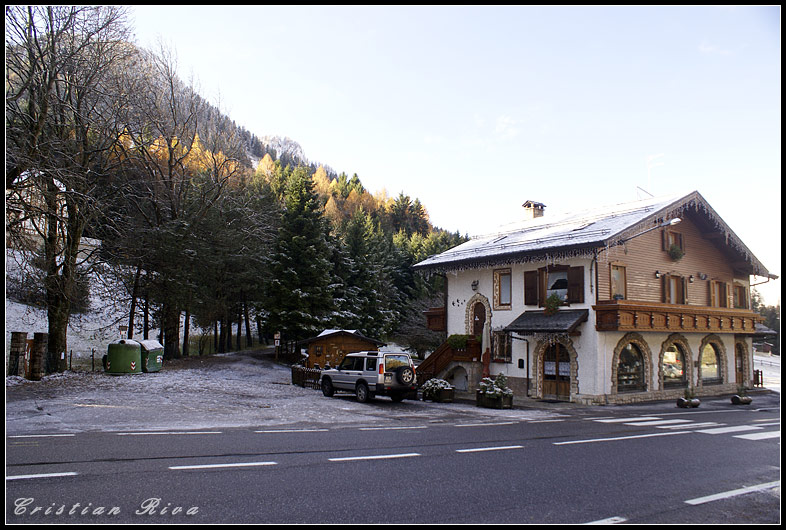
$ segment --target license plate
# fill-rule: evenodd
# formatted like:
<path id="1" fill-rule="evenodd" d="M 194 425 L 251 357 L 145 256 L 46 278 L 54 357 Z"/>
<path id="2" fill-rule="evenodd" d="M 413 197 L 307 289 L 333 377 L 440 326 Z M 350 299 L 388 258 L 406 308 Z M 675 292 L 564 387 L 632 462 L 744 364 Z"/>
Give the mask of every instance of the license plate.
<path id="1" fill-rule="evenodd" d="M 392 383 L 392 374 L 386 374 L 388 373 L 384 374 L 384 382 L 387 383 Z"/>

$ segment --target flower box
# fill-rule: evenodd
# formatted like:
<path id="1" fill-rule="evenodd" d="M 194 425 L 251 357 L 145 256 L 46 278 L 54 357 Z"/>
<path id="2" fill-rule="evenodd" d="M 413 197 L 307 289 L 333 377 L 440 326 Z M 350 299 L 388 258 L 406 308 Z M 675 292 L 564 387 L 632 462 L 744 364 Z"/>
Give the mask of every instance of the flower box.
<path id="1" fill-rule="evenodd" d="M 451 403 L 454 399 L 454 389 L 447 381 L 440 379 L 430 379 L 422 386 L 423 400 L 429 400 L 441 403 Z"/>
<path id="2" fill-rule="evenodd" d="M 507 395 L 497 396 L 486 394 L 478 390 L 476 396 L 476 403 L 478 407 L 498 409 L 507 409 L 512 407 L 513 395 Z"/>

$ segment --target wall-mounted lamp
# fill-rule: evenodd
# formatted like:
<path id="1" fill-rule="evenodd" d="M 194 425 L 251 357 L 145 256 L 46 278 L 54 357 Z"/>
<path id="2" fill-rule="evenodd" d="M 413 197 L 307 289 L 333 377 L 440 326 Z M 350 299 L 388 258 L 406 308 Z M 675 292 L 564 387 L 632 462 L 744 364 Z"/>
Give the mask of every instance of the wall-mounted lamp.
<path id="1" fill-rule="evenodd" d="M 706 275 L 708 274 L 700 273 L 699 274 L 699 278 L 702 280 L 706 280 L 708 276 Z"/>
<path id="2" fill-rule="evenodd" d="M 661 277 L 661 273 L 657 270 L 655 272 L 655 278 L 659 278 Z"/>
<path id="3" fill-rule="evenodd" d="M 689 283 L 694 283 L 695 279 L 693 275 L 690 275 L 688 279 Z"/>
<path id="4" fill-rule="evenodd" d="M 477 291 L 479 282 L 477 281 L 479 280 L 476 280 L 472 282 L 471 287 L 473 291 Z"/>

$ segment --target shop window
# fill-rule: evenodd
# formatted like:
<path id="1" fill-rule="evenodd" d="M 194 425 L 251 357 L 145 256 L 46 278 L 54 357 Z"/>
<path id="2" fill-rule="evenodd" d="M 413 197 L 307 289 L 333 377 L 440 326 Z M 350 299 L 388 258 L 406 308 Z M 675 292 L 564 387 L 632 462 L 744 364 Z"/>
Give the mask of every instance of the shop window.
<path id="1" fill-rule="evenodd" d="M 720 359 L 717 348 L 713 343 L 708 343 L 701 349 L 700 360 L 700 367 L 702 383 L 707 384 L 718 383 L 722 382 Z"/>
<path id="2" fill-rule="evenodd" d="M 644 364 L 644 358 L 639 348 L 634 343 L 628 343 L 620 353 L 617 370 L 617 392 L 638 391 L 642 391 L 646 390 Z"/>
<path id="3" fill-rule="evenodd" d="M 665 387 L 683 386 L 687 383 L 685 355 L 680 346 L 673 344 L 664 352 L 662 365 L 663 381 Z"/>

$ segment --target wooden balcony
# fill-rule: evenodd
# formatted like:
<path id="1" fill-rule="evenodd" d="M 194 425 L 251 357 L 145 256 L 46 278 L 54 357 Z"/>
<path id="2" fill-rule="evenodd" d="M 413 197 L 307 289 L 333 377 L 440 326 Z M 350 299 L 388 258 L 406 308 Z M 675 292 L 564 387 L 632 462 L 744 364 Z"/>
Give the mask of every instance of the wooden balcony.
<path id="1" fill-rule="evenodd" d="M 446 315 L 446 307 L 437 307 L 435 308 L 431 308 L 423 312 L 426 317 L 427 323 L 427 329 L 434 331 L 441 331 L 443 332 L 447 330 Z"/>
<path id="2" fill-rule="evenodd" d="M 755 323 L 763 319 L 757 313 L 746 309 L 721 308 L 701 306 L 679 305 L 660 303 L 639 302 L 626 300 L 600 301 L 593 308 L 596 312 L 596 330 L 601 331 L 655 331 L 693 333 L 728 333 L 751 334 L 755 333 Z"/>

